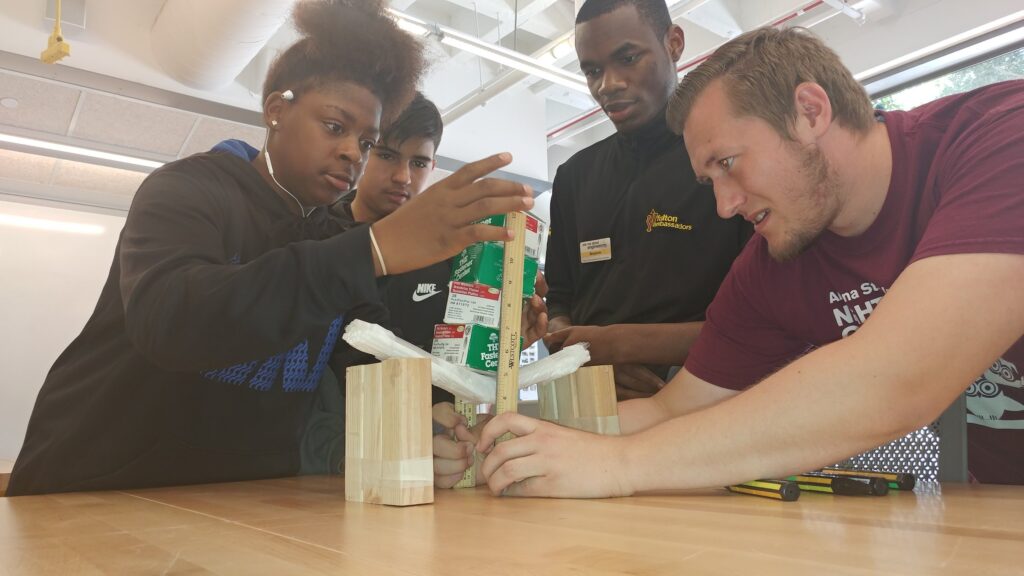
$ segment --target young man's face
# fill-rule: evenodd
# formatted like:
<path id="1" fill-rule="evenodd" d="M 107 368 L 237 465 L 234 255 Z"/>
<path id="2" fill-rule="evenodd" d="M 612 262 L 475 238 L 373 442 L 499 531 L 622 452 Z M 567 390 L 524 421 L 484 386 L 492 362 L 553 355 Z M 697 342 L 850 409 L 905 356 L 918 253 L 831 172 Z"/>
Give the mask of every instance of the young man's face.
<path id="1" fill-rule="evenodd" d="M 332 204 L 351 189 L 362 173 L 368 154 L 378 137 L 382 106 L 380 100 L 363 86 L 350 83 L 335 83 L 297 95 L 293 101 L 276 103 L 269 113 L 278 123 L 272 128 L 267 147 L 270 152 L 276 179 L 305 206 L 322 206 Z"/>
<path id="2" fill-rule="evenodd" d="M 434 167 L 435 144 L 431 138 L 420 136 L 413 136 L 398 144 L 391 142 L 379 142 L 371 152 L 363 175 L 358 184 L 357 199 L 374 221 L 389 215 L 411 198 L 423 191 L 426 187 L 428 178 Z"/>
<path id="3" fill-rule="evenodd" d="M 655 33 L 650 24 L 640 17 L 633 5 L 626 5 L 576 26 L 576 49 L 582 71 L 586 77 L 591 94 L 620 132 L 631 132 L 651 122 L 664 108 L 676 83 L 675 62 L 682 53 L 683 45 L 682 31 L 674 26 L 664 35 Z"/>
<path id="4" fill-rule="evenodd" d="M 684 140 L 696 175 L 713 183 L 719 214 L 724 219 L 738 214 L 755 224 L 755 231 L 767 240 L 770 254 L 777 260 L 786 261 L 798 255 L 835 221 L 840 208 L 837 179 L 827 159 L 815 143 L 794 142 L 783 138 L 764 120 L 749 116 L 737 116 L 729 102 L 722 80 L 715 80 L 697 97 L 684 127 Z"/>

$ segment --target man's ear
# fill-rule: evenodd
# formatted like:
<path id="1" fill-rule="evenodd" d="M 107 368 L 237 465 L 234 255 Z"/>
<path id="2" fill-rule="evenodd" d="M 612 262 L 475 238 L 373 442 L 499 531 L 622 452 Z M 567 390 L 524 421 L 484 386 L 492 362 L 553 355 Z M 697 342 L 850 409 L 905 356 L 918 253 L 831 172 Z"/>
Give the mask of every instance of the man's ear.
<path id="1" fill-rule="evenodd" d="M 670 56 L 672 62 L 677 63 L 681 57 L 685 47 L 685 37 L 684 32 L 679 25 L 672 24 L 669 28 L 665 35 L 665 44 Z"/>
<path id="2" fill-rule="evenodd" d="M 833 119 L 831 103 L 827 93 L 819 84 L 812 82 L 803 82 L 794 89 L 794 104 L 796 109 L 795 132 L 794 136 L 799 140 L 806 138 L 813 140 L 821 137 L 830 127 Z"/>

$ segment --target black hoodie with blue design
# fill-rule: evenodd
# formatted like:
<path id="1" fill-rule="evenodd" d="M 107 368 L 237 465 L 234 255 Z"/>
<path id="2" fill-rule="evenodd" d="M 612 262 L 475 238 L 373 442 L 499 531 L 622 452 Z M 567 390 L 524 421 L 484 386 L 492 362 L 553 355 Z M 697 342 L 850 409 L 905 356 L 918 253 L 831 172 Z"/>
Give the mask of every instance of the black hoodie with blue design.
<path id="1" fill-rule="evenodd" d="M 138 189 L 117 245 L 112 266 L 95 310 L 82 332 L 56 360 L 41 389 L 9 484 L 8 495 L 230 481 L 291 475 L 299 469 L 299 442 L 316 386 L 338 338 L 345 312 L 358 303 L 378 300 L 367 228 L 361 226 L 342 234 L 342 225 L 322 208 L 302 219 L 269 187 L 249 161 L 222 149 L 170 163 L 151 174 Z"/>

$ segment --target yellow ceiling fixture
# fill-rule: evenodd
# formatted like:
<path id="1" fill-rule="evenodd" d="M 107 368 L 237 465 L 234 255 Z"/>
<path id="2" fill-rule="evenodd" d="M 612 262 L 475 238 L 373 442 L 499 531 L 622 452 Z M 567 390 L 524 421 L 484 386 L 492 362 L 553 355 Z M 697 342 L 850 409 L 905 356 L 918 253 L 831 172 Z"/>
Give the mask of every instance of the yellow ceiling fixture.
<path id="1" fill-rule="evenodd" d="M 40 55 L 41 61 L 49 64 L 53 64 L 65 57 L 70 55 L 70 44 L 64 41 L 61 29 L 61 0 L 56 0 L 56 13 L 54 29 L 48 40 L 48 46 Z"/>

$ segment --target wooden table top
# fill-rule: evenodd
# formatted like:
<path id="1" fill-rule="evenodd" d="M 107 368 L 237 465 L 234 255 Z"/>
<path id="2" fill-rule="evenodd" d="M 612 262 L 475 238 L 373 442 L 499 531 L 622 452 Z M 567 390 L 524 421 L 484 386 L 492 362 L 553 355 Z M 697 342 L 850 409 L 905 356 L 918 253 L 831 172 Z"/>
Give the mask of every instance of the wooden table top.
<path id="1" fill-rule="evenodd" d="M 842 497 L 804 493 L 798 502 L 786 503 L 714 490 L 667 493 L 603 500 L 557 500 L 494 498 L 483 489 L 437 491 L 434 505 L 399 508 L 345 502 L 341 477 L 302 477 L 275 480 L 120 492 L 77 493 L 0 499 L 0 574 L 367 574 L 382 575 L 577 574 L 594 575 L 813 574 L 984 574 L 1024 574 L 1024 487 L 949 485 L 920 487 L 918 492 L 892 492 L 887 497 Z"/>

